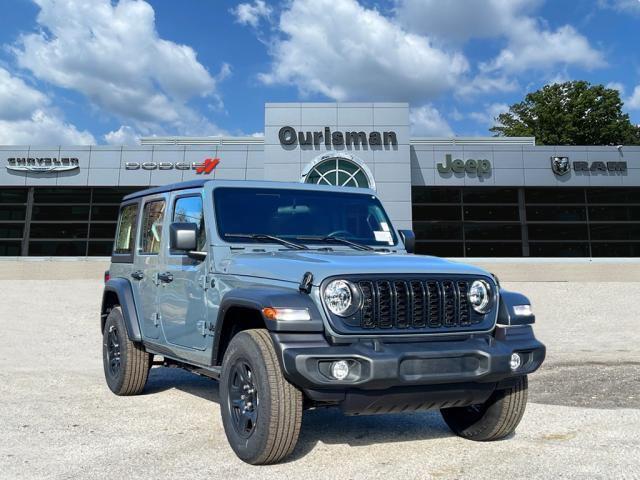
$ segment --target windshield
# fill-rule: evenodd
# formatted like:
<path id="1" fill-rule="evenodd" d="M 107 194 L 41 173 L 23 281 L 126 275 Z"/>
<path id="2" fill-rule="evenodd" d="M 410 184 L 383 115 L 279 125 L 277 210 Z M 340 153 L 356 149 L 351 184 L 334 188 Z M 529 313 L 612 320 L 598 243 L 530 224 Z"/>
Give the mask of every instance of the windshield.
<path id="1" fill-rule="evenodd" d="M 214 190 L 214 201 L 219 235 L 227 242 L 244 243 L 261 240 L 244 236 L 254 234 L 275 236 L 300 243 L 326 243 L 335 246 L 340 244 L 326 237 L 331 236 L 370 246 L 385 246 L 396 245 L 397 241 L 388 218 L 377 198 L 369 194 L 347 193 L 312 190 L 304 190 L 269 188 L 243 188 L 221 187 Z"/>

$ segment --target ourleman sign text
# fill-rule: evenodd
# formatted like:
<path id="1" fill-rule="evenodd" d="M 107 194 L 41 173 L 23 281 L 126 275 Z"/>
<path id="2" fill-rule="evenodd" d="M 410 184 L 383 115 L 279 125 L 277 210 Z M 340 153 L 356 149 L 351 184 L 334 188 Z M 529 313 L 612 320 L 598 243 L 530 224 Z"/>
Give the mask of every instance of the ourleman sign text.
<path id="1" fill-rule="evenodd" d="M 338 146 L 353 146 L 357 147 L 378 146 L 398 146 L 396 131 L 387 131 L 383 132 L 373 131 L 367 133 L 363 131 L 336 131 L 332 132 L 330 128 L 326 127 L 320 131 L 315 131 L 297 132 L 292 126 L 285 126 L 280 129 L 278 134 L 280 143 L 286 146 L 292 146 L 298 144 L 302 146 L 308 145 L 318 146 L 323 144 L 327 147 Z"/>

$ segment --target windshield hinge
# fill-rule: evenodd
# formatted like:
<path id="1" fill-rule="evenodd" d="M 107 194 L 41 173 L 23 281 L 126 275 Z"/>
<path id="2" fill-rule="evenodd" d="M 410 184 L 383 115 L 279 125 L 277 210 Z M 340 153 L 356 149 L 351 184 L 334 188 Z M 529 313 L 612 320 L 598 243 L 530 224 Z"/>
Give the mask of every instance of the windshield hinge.
<path id="1" fill-rule="evenodd" d="M 311 291 L 313 280 L 313 274 L 310 272 L 306 272 L 303 276 L 303 277 L 299 285 L 299 290 L 304 293 L 309 294 Z"/>
<path id="2" fill-rule="evenodd" d="M 213 276 L 213 274 L 207 274 L 200 277 L 200 284 L 203 289 L 206 290 L 210 288 L 214 288 L 215 286 L 215 280 Z"/>

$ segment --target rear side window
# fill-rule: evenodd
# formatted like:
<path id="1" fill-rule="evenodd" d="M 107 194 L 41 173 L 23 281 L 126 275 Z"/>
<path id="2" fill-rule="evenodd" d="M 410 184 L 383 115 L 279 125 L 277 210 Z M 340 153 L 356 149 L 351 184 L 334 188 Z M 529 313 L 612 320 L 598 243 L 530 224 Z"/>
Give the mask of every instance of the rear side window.
<path id="1" fill-rule="evenodd" d="M 202 198 L 198 195 L 196 196 L 181 197 L 175 200 L 175 204 L 173 218 L 173 222 L 188 223 L 195 223 L 197 226 L 198 250 L 202 252 L 206 243 L 206 238 Z"/>
<path id="2" fill-rule="evenodd" d="M 158 254 L 160 250 L 160 246 L 162 237 L 162 228 L 164 219 L 165 205 L 165 200 L 147 202 L 144 207 L 142 220 L 141 231 L 140 254 Z"/>
<path id="3" fill-rule="evenodd" d="M 138 209 L 138 203 L 127 205 L 121 209 L 119 219 L 116 239 L 114 245 L 114 254 L 132 254 L 135 241 L 135 231 Z"/>

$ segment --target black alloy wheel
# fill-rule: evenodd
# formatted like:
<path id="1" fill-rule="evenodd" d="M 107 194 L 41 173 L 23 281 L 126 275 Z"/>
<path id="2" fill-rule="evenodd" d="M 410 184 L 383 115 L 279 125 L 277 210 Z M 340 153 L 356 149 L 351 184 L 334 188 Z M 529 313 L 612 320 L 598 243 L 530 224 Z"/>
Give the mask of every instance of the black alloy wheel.
<path id="1" fill-rule="evenodd" d="M 258 412 L 258 404 L 259 400 L 257 388 L 253 379 L 253 370 L 246 360 L 242 359 L 238 359 L 232 367 L 229 378 L 228 395 L 228 400 L 227 404 L 230 410 L 230 414 L 233 420 L 233 426 L 238 435 L 244 438 L 248 438 L 254 431 L 256 427 Z"/>

